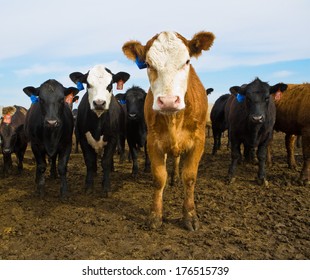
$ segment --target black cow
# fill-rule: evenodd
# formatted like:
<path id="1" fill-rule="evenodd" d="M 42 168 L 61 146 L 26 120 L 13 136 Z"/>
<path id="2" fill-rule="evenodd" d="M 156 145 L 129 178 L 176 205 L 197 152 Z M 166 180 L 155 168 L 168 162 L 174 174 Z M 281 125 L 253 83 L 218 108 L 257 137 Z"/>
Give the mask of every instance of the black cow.
<path id="1" fill-rule="evenodd" d="M 78 108 L 76 132 L 79 140 L 87 170 L 85 185 L 86 192 L 92 191 L 94 183 L 94 175 L 97 170 L 97 156 L 101 157 L 101 164 L 103 171 L 102 190 L 102 194 L 106 196 L 110 190 L 110 172 L 113 167 L 113 156 L 118 140 L 121 144 L 121 158 L 124 154 L 125 136 L 125 114 L 121 106 L 113 95 L 113 83 L 123 82 L 124 83 L 129 79 L 130 75 L 124 72 L 114 74 L 108 69 L 101 65 L 97 65 L 85 74 L 78 72 L 71 73 L 70 78 L 75 84 L 82 83 L 87 84 L 87 92 L 83 97 Z"/>
<path id="2" fill-rule="evenodd" d="M 138 149 L 144 147 L 145 159 L 145 164 L 144 171 L 146 172 L 150 171 L 150 161 L 147 153 L 146 144 L 146 137 L 147 131 L 144 116 L 144 104 L 146 96 L 146 92 L 141 88 L 137 86 L 134 86 L 129 89 L 122 96 L 123 100 L 119 98 L 121 104 L 125 103 L 127 110 L 127 122 L 126 126 L 127 138 L 127 142 L 129 147 L 131 158 L 133 162 L 132 170 L 132 174 L 135 178 L 138 173 Z"/>
<path id="3" fill-rule="evenodd" d="M 225 107 L 228 100 L 230 96 L 230 94 L 225 94 L 221 96 L 215 101 L 215 102 L 211 110 L 210 117 L 212 125 L 212 130 L 213 134 L 214 142 L 212 153 L 214 156 L 217 152 L 217 150 L 219 150 L 221 146 L 221 137 L 223 132 L 228 129 L 228 125 L 225 119 Z"/>
<path id="4" fill-rule="evenodd" d="M 73 119 L 71 110 L 65 102 L 65 96 L 71 94 L 76 95 L 79 90 L 73 87 L 66 88 L 56 80 L 48 80 L 37 88 L 30 86 L 23 89 L 28 96 L 38 96 L 38 102 L 32 104 L 27 113 L 25 127 L 26 134 L 31 143 L 31 147 L 36 161 L 36 176 L 35 180 L 37 185 L 37 190 L 40 196 L 44 196 L 45 179 L 44 175 L 47 166 L 46 159 L 46 155 L 51 159 L 52 163 L 51 171 L 56 168 L 56 161 L 58 156 L 58 172 L 61 179 L 60 195 L 61 199 L 67 197 L 67 181 L 66 177 L 67 169 L 67 165 L 71 151 L 72 145 Z"/>
<path id="5" fill-rule="evenodd" d="M 228 172 L 228 182 L 230 183 L 234 181 L 234 179 L 237 163 L 241 156 L 240 147 L 242 143 L 251 150 L 257 149 L 257 156 L 259 164 L 258 177 L 258 184 L 268 186 L 268 181 L 266 180 L 265 167 L 267 148 L 268 144 L 272 138 L 273 128 L 275 122 L 276 110 L 273 98 L 270 97 L 270 94 L 274 94 L 279 90 L 283 91 L 287 88 L 286 84 L 281 83 L 271 86 L 257 78 L 253 82 L 241 87 L 233 87 L 238 92 L 237 96 L 232 100 L 229 112 L 229 135 L 231 143 L 231 163 Z"/>
<path id="6" fill-rule="evenodd" d="M 2 108 L 2 116 L 0 124 L 0 138 L 1 148 L 3 155 L 3 163 L 4 161 L 3 169 L 3 173 L 5 177 L 9 170 L 12 165 L 12 159 L 11 157 L 12 153 L 15 153 L 18 160 L 18 172 L 20 173 L 23 169 L 23 162 L 24 156 L 27 146 L 27 139 L 25 135 L 24 128 L 25 119 L 27 111 L 24 107 L 14 105 Z"/>

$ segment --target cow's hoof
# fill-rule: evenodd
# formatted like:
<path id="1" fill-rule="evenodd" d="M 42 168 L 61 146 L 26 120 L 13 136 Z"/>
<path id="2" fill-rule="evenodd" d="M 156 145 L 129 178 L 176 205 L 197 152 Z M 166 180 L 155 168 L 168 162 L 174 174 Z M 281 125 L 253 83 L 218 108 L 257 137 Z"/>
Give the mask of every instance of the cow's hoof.
<path id="1" fill-rule="evenodd" d="M 89 187 L 85 187 L 84 191 L 86 195 L 88 195 L 93 193 L 93 188 Z"/>
<path id="2" fill-rule="evenodd" d="M 265 187 L 269 187 L 269 182 L 264 178 L 260 179 L 257 179 L 258 184 L 261 186 Z"/>
<path id="3" fill-rule="evenodd" d="M 101 191 L 101 197 L 103 198 L 107 198 L 111 197 L 111 191 Z"/>
<path id="4" fill-rule="evenodd" d="M 156 216 L 153 212 L 149 217 L 147 223 L 149 228 L 152 229 L 157 229 L 161 227 L 162 223 L 162 217 Z"/>
<path id="5" fill-rule="evenodd" d="M 198 219 L 197 215 L 196 215 L 189 217 L 185 217 L 183 221 L 184 221 L 184 225 L 187 230 L 191 231 L 195 231 L 199 229 L 200 227 L 199 219 Z"/>
<path id="6" fill-rule="evenodd" d="M 235 182 L 236 178 L 234 177 L 227 176 L 229 177 L 226 179 L 226 183 L 229 185 L 229 184 L 233 184 Z"/>

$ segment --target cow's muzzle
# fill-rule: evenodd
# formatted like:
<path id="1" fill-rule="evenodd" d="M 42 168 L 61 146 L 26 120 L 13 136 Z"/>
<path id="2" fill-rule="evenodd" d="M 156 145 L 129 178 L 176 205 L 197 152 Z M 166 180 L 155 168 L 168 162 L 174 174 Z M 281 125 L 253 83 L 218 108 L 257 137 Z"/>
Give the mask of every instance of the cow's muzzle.
<path id="1" fill-rule="evenodd" d="M 106 101 L 98 99 L 99 100 L 95 100 L 93 101 L 94 109 L 97 110 L 101 111 L 102 109 L 102 111 L 106 109 L 105 106 L 106 108 Z"/>
<path id="2" fill-rule="evenodd" d="M 61 123 L 57 120 L 53 119 L 49 119 L 45 121 L 45 127 L 52 128 L 58 127 L 60 124 Z"/>
<path id="3" fill-rule="evenodd" d="M 178 111 L 181 103 L 180 97 L 178 96 L 161 96 L 157 98 L 157 104 L 160 111 Z"/>
<path id="4" fill-rule="evenodd" d="M 252 115 L 251 118 L 251 120 L 253 123 L 260 124 L 264 122 L 264 116 L 262 115 Z"/>

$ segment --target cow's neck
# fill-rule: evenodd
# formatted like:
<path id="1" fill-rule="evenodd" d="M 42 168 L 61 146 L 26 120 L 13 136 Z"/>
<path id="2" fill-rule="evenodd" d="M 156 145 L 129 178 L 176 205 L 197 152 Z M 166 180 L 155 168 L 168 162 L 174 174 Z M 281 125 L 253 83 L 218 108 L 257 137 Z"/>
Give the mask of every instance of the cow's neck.
<path id="1" fill-rule="evenodd" d="M 63 133 L 63 127 L 61 124 L 59 127 L 55 128 L 44 128 L 43 137 L 44 141 L 44 145 L 48 155 L 51 156 L 55 155 L 57 152 L 60 140 Z"/>

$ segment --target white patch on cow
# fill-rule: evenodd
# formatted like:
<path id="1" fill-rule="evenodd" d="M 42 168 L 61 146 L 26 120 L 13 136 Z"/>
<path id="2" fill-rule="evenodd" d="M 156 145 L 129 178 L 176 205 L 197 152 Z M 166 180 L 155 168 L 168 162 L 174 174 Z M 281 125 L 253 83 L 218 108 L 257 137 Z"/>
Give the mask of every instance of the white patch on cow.
<path id="1" fill-rule="evenodd" d="M 110 105 L 111 99 L 113 92 L 108 90 L 107 87 L 112 83 L 112 77 L 111 73 L 107 72 L 103 65 L 95 65 L 89 72 L 88 76 L 87 81 L 89 85 L 87 91 L 88 89 L 88 96 L 90 107 L 90 109 L 94 111 L 97 115 L 99 117 L 106 111 L 108 110 Z M 95 108 L 94 102 L 105 102 L 101 109 Z"/>
<path id="2" fill-rule="evenodd" d="M 177 110 L 184 109 L 185 105 L 184 99 L 187 89 L 187 85 L 190 66 L 188 62 L 190 58 L 189 52 L 183 41 L 179 38 L 178 38 L 174 32 L 162 32 L 153 43 L 146 55 L 146 61 L 150 66 L 148 69 L 148 74 L 150 82 L 150 86 L 154 97 L 153 110 L 160 110 L 160 108 L 157 101 L 159 97 L 172 96 L 177 96 L 180 102 L 179 102 Z M 156 75 L 152 75 L 151 71 L 156 71 Z"/>
<path id="3" fill-rule="evenodd" d="M 95 140 L 89 131 L 85 133 L 86 138 L 89 145 L 94 149 L 97 154 L 101 156 L 103 155 L 104 147 L 107 143 L 108 142 L 103 141 L 104 136 L 102 135 L 101 135 L 99 140 L 97 141 Z"/>

